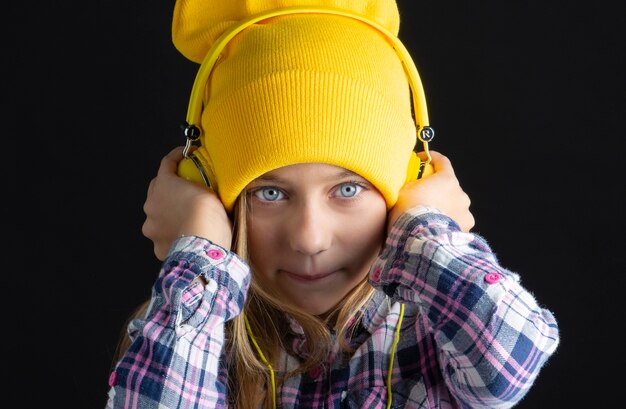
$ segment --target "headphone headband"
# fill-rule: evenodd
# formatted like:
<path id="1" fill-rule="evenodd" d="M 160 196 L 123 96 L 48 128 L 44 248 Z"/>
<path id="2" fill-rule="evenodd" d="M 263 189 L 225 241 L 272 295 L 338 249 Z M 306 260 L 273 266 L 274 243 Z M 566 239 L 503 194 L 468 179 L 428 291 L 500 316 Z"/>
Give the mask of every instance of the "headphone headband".
<path id="1" fill-rule="evenodd" d="M 230 40 L 246 28 L 261 21 L 275 17 L 296 14 L 324 14 L 348 17 L 365 23 L 383 34 L 388 40 L 398 56 L 406 73 L 411 91 L 413 102 L 413 111 L 417 132 L 417 139 L 423 143 L 423 147 L 428 156 L 428 162 L 430 162 L 430 156 L 427 144 L 434 138 L 434 131 L 429 125 L 425 95 L 420 77 L 416 67 L 408 52 L 399 39 L 383 26 L 363 16 L 342 10 L 327 8 L 305 7 L 298 6 L 275 9 L 254 15 L 242 20 L 224 32 L 215 42 L 207 53 L 198 71 L 194 81 L 188 106 L 186 122 L 183 128 L 187 142 L 183 154 L 187 158 L 191 144 L 199 139 L 202 133 L 200 125 L 202 112 L 204 90 L 209 77 L 223 50 Z"/>

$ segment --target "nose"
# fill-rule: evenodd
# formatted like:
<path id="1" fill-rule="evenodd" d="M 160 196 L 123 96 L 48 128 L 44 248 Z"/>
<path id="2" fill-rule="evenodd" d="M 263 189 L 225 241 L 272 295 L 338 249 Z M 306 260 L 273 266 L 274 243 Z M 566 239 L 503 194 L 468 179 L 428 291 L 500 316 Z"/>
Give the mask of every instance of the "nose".
<path id="1" fill-rule="evenodd" d="M 306 203 L 292 209 L 293 212 L 290 218 L 289 237 L 289 244 L 294 251 L 307 255 L 316 255 L 330 248 L 333 240 L 333 225 L 332 216 L 325 210 L 323 205 L 317 205 L 310 203 Z"/>

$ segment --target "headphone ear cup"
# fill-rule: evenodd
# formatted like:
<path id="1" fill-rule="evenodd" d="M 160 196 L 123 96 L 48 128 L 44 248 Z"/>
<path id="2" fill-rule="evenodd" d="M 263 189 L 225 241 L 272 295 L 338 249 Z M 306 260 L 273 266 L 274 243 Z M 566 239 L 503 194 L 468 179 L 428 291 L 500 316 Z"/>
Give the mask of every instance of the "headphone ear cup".
<path id="1" fill-rule="evenodd" d="M 187 180 L 205 185 L 212 189 L 215 185 L 213 174 L 210 170 L 210 166 L 205 156 L 202 151 L 202 147 L 200 147 L 179 162 L 177 169 L 177 174 Z"/>
<path id="2" fill-rule="evenodd" d="M 420 178 L 426 177 L 434 173 L 434 167 L 429 163 L 422 161 L 420 167 L 420 172 L 418 175 L 417 179 L 422 179 Z"/>
<path id="3" fill-rule="evenodd" d="M 434 169 L 431 164 L 422 160 L 418 157 L 416 152 L 413 151 L 408 165 L 406 182 L 405 183 L 428 176 L 434 173 Z"/>
<path id="4" fill-rule="evenodd" d="M 413 150 L 410 158 L 407 171 L 407 175 L 405 183 L 418 179 L 419 173 L 420 175 L 421 160 Z"/>
<path id="5" fill-rule="evenodd" d="M 190 156 L 186 158 L 184 158 L 179 162 L 177 170 L 178 175 L 182 177 L 187 180 L 198 183 L 204 184 L 204 182 L 201 171 L 196 165 Z"/>

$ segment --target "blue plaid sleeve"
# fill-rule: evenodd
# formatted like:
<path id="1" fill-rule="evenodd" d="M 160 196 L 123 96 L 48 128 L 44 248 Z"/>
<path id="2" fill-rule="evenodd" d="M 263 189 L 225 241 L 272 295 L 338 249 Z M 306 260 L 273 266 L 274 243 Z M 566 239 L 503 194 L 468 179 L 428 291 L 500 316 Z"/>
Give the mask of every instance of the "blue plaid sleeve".
<path id="1" fill-rule="evenodd" d="M 234 254 L 204 239 L 196 237 L 181 237 L 174 243 L 153 288 L 151 301 L 144 318 L 132 320 L 128 330 L 133 342 L 111 375 L 107 408 L 213 408 L 225 406 L 226 384 L 222 367 L 225 322 L 239 314 L 243 306 L 250 280 L 249 267 Z M 202 275 L 203 280 L 195 280 Z"/>
<path id="2" fill-rule="evenodd" d="M 486 241 L 476 234 L 463 232 L 453 220 L 434 209 L 416 208 L 400 217 L 392 228 L 381 256 L 374 264 L 370 273 L 370 282 L 395 300 L 418 305 L 430 326 L 429 330 L 436 342 L 442 373 L 451 392 L 463 407 L 509 408 L 518 402 L 527 392 L 535 380 L 540 369 L 555 350 L 559 342 L 558 326 L 552 313 L 538 305 L 532 294 L 521 286 L 519 275 L 502 267 Z"/>

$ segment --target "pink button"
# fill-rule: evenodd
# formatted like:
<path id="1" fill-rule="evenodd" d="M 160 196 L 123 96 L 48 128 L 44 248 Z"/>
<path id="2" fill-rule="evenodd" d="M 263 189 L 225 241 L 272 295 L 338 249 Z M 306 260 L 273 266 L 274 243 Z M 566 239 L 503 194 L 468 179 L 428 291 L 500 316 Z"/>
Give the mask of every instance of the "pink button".
<path id="1" fill-rule="evenodd" d="M 117 374 L 114 370 L 110 375 L 109 378 L 108 383 L 111 388 L 117 384 Z"/>
<path id="2" fill-rule="evenodd" d="M 374 282 L 379 282 L 380 280 L 381 270 L 380 268 L 376 268 L 372 274 L 371 279 Z"/>
<path id="3" fill-rule="evenodd" d="M 208 257 L 209 257 L 214 260 L 220 260 L 224 256 L 222 252 L 220 250 L 214 249 L 212 249 L 207 252 Z"/>
<path id="4" fill-rule="evenodd" d="M 318 366 L 311 369 L 308 374 L 311 379 L 316 380 L 319 378 L 322 372 L 322 368 L 319 366 Z"/>
<path id="5" fill-rule="evenodd" d="M 485 275 L 484 280 L 489 284 L 494 284 L 498 282 L 502 279 L 502 275 L 501 274 L 496 272 L 492 272 Z"/>

